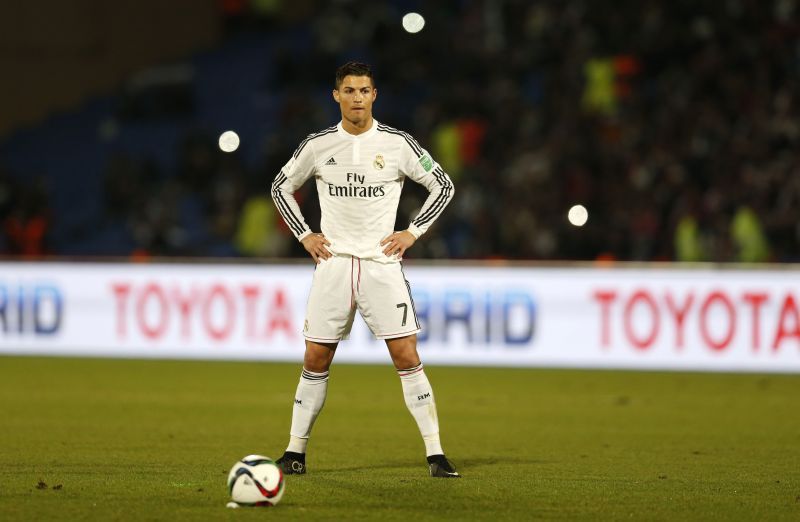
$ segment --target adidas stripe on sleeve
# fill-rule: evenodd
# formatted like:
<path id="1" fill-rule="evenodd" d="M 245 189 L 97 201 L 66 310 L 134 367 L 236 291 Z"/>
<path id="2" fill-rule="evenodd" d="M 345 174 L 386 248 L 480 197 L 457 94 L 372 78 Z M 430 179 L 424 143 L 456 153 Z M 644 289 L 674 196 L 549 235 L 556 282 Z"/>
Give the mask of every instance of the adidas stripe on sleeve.
<path id="1" fill-rule="evenodd" d="M 407 146 L 403 148 L 400 164 L 405 175 L 424 186 L 429 191 L 429 195 L 418 214 L 412 220 L 408 230 L 417 238 L 425 232 L 442 213 L 454 196 L 454 187 L 452 181 L 437 162 L 433 160 L 429 153 L 418 144 L 408 133 L 392 130 L 403 137 Z"/>
<path id="2" fill-rule="evenodd" d="M 289 160 L 280 171 L 272 183 L 271 196 L 280 214 L 296 238 L 300 241 L 310 234 L 311 230 L 305 221 L 298 204 L 293 194 L 298 189 L 314 174 L 315 166 L 315 158 L 313 148 L 310 143 L 314 138 L 336 131 L 335 127 L 310 135 L 302 142 Z"/>

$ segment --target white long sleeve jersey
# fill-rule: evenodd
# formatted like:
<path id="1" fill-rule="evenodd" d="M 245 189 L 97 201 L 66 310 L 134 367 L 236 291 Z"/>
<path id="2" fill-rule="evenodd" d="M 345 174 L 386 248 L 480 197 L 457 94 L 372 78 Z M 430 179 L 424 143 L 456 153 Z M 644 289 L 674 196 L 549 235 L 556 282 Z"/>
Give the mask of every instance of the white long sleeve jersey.
<path id="1" fill-rule="evenodd" d="M 398 262 L 396 256 L 384 256 L 380 242 L 393 232 L 399 200 L 405 176 L 427 188 L 429 195 L 419 212 L 407 228 L 416 238 L 423 234 L 441 214 L 454 195 L 454 188 L 451 179 L 423 148 L 409 135 L 373 120 L 371 129 L 360 135 L 351 135 L 339 124 L 309 136 L 302 142 L 274 180 L 271 193 L 277 208 L 294 235 L 301 241 L 311 232 L 293 195 L 311 176 L 315 176 L 321 211 L 321 231 L 331 244 L 328 248 L 333 254 L 343 254 L 385 262 Z"/>

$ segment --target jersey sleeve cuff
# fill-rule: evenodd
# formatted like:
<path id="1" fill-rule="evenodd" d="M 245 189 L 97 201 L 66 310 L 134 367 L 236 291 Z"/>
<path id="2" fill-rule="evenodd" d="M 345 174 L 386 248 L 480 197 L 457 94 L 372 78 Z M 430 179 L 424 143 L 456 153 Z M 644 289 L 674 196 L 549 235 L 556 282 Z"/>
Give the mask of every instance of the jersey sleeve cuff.
<path id="1" fill-rule="evenodd" d="M 413 224 L 410 224 L 407 230 L 408 231 L 417 239 L 422 235 L 423 231 L 421 230 L 416 226 L 412 223 Z"/>
<path id="2" fill-rule="evenodd" d="M 297 235 L 297 240 L 300 242 L 312 233 L 311 230 L 306 230 L 298 236 Z"/>

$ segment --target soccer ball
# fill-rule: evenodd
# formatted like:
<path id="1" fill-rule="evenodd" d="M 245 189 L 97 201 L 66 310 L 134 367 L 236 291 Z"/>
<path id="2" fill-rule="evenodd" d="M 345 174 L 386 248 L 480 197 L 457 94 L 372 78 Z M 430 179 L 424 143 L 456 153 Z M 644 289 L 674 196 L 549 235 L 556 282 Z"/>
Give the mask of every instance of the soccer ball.
<path id="1" fill-rule="evenodd" d="M 240 460 L 232 467 L 228 476 L 228 487 L 233 501 L 241 505 L 254 506 L 272 506 L 279 502 L 285 491 L 285 484 L 283 472 L 270 458 L 259 455 L 249 455 Z"/>

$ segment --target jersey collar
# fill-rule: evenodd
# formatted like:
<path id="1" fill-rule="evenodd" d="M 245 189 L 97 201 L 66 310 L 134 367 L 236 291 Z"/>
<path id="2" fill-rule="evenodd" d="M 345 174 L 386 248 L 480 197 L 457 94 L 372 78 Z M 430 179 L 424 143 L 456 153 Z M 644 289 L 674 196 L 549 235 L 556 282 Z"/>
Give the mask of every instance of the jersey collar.
<path id="1" fill-rule="evenodd" d="M 337 125 L 337 132 L 341 137 L 353 140 L 360 140 L 368 138 L 376 133 L 379 123 L 376 119 L 373 118 L 372 126 L 369 130 L 363 133 L 358 135 L 354 135 L 347 132 L 343 127 L 341 120 Z"/>

